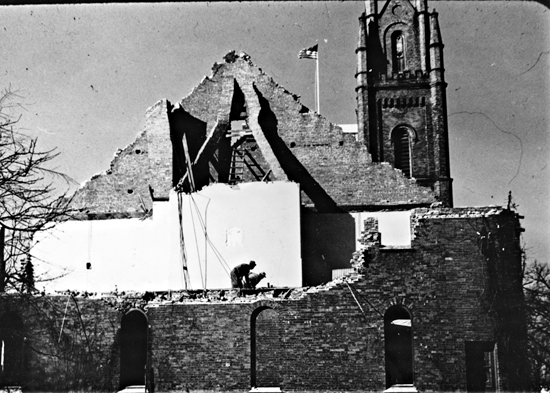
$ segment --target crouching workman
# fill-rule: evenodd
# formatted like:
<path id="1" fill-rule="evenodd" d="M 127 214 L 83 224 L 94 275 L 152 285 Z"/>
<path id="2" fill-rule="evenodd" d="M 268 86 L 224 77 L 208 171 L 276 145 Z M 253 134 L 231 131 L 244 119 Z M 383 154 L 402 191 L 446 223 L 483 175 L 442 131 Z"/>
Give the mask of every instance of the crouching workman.
<path id="1" fill-rule="evenodd" d="M 250 261 L 249 263 L 241 264 L 232 269 L 230 275 L 232 288 L 248 288 L 250 284 L 249 277 L 250 272 L 256 265 L 255 261 Z"/>
<path id="2" fill-rule="evenodd" d="M 249 276 L 249 286 L 245 286 L 245 288 L 255 289 L 256 287 L 262 279 L 266 277 L 266 276 L 265 272 L 262 272 L 258 274 L 254 273 L 250 273 Z"/>

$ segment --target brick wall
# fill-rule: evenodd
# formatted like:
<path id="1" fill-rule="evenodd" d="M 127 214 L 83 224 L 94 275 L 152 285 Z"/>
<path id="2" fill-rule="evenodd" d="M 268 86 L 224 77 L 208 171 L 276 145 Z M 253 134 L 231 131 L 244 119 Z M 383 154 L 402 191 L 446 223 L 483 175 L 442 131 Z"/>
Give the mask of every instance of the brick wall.
<path id="1" fill-rule="evenodd" d="M 92 389 L 109 391 L 119 387 L 120 322 L 123 312 L 136 307 L 145 310 L 149 325 L 148 381 L 153 381 L 157 391 L 198 390 L 247 390 L 254 376 L 258 382 L 277 379 L 285 390 L 348 390 L 379 391 L 385 389 L 384 346 L 384 312 L 393 305 L 402 305 L 411 313 L 414 361 L 414 384 L 421 391 L 466 391 L 465 345 L 471 341 L 496 342 L 499 368 L 497 375 L 502 390 L 522 390 L 527 380 L 525 365 L 525 330 L 521 286 L 521 253 L 519 249 L 519 223 L 514 213 L 495 209 L 418 209 L 413 216 L 414 237 L 411 249 L 387 249 L 380 247 L 375 220 L 368 220 L 362 242 L 370 248 L 352 262 L 360 273 L 316 287 L 259 291 L 240 298 L 232 291 L 91 295 L 29 297 L 3 296 L 0 302 L 1 312 L 16 312 L 24 324 L 26 375 L 24 383 L 28 390 L 75 389 L 85 386 Z M 256 355 L 252 361 L 252 344 L 255 339 Z"/>
<path id="2" fill-rule="evenodd" d="M 30 296 L 4 295 L 0 303 L 0 319 L 9 312 L 19 316 L 24 328 L 15 334 L 23 340 L 22 357 L 22 379 L 14 382 L 24 387 L 24 391 L 68 391 L 89 388 L 102 391 L 112 391 L 118 380 L 119 362 L 118 330 L 120 326 L 120 318 L 115 308 L 107 307 L 105 301 L 98 299 L 91 300 L 83 297 L 53 296 Z M 10 362 L 14 359 L 5 358 L 5 362 Z"/>

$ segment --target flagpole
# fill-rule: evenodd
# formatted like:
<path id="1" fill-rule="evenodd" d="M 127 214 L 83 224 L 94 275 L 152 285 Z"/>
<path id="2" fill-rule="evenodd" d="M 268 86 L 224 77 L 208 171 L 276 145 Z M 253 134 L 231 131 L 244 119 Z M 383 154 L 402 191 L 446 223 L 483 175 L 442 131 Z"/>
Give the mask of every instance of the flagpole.
<path id="1" fill-rule="evenodd" d="M 298 59 L 315 59 L 316 61 L 315 89 L 314 94 L 315 98 L 316 110 L 317 114 L 320 114 L 320 97 L 319 66 L 318 43 L 311 47 L 302 49 L 298 54 Z"/>
<path id="2" fill-rule="evenodd" d="M 319 83 L 319 51 L 317 52 L 316 65 L 316 88 L 317 104 L 317 114 L 320 114 L 320 99 L 319 90 L 320 92 Z"/>

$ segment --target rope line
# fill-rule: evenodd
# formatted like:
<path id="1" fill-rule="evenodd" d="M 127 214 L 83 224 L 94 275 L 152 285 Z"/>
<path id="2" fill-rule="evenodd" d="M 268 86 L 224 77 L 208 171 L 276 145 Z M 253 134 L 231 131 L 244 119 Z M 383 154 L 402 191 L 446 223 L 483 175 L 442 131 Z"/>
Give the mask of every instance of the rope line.
<path id="1" fill-rule="evenodd" d="M 200 275 L 201 279 L 201 283 L 203 287 L 204 290 L 206 290 L 205 281 L 203 276 L 201 260 L 200 259 L 200 254 L 198 242 L 196 229 L 194 217 L 193 213 L 191 209 L 191 205 L 192 201 L 194 204 L 194 199 L 192 195 L 193 194 L 190 194 L 189 203 L 189 209 L 192 223 L 196 249 Z M 197 214 L 201 214 L 200 213 L 197 208 Z"/>
<path id="2" fill-rule="evenodd" d="M 358 292 L 359 296 L 368 303 L 371 308 L 377 312 L 380 316 L 384 317 L 384 316 L 367 298 L 363 296 Z M 347 281 L 346 283 L 350 289 L 351 292 L 351 286 Z M 353 295 L 353 292 L 352 293 Z M 355 299 L 355 296 L 354 297 Z M 357 302 L 357 299 L 356 300 Z"/>
<path id="3" fill-rule="evenodd" d="M 66 306 L 65 309 L 63 318 L 61 327 L 59 336 L 58 343 L 59 345 L 62 336 L 64 325 L 64 324 L 66 317 L 68 306 L 70 299 L 70 295 L 67 300 Z"/>
<path id="4" fill-rule="evenodd" d="M 360 309 L 362 313 L 365 317 L 366 319 L 366 314 L 364 310 L 360 304 L 353 291 L 351 287 L 347 281 L 346 280 L 346 285 L 347 285 L 355 301 Z"/>
<path id="5" fill-rule="evenodd" d="M 198 205 L 191 194 L 191 200 L 193 201 L 202 230 L 203 229 L 207 243 L 208 243 L 214 252 L 220 263 L 222 267 L 226 272 L 229 276 L 229 266 L 219 251 L 215 246 L 208 234 L 205 221 L 203 220 Z"/>
<path id="6" fill-rule="evenodd" d="M 182 193 L 178 191 L 178 214 L 179 218 L 180 238 L 181 263 L 182 267 L 183 279 L 183 285 L 185 289 L 191 289 L 189 281 L 187 265 L 187 257 L 185 241 L 184 236 L 183 222 L 182 205 L 183 204 L 182 197 Z"/>

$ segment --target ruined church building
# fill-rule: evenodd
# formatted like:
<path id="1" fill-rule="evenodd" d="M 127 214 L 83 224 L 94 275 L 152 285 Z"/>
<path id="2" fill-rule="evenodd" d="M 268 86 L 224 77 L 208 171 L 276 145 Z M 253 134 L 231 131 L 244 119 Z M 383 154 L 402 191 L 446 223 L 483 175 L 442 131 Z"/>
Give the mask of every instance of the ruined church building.
<path id="1" fill-rule="evenodd" d="M 57 278 L 46 284 L 45 293 L 10 294 L 0 297 L 0 336 L 3 354 L 2 386 L 20 386 L 22 391 L 71 390 L 115 391 L 135 386 L 132 391 L 351 392 L 527 391 L 529 383 L 522 284 L 521 228 L 517 212 L 500 206 L 453 208 L 443 49 L 437 13 L 428 11 L 427 0 L 388 0 L 380 10 L 376 1 L 366 0 L 366 11 L 360 16 L 356 74 L 357 130 L 343 129 L 302 105 L 297 97 L 280 86 L 253 63 L 249 55 L 231 51 L 191 93 L 175 105 L 162 99 L 147 111 L 144 131 L 126 148 L 118 151 L 108 170 L 91 178 L 74 196 L 75 217 L 38 239 L 35 251 L 37 273 Z M 230 290 L 229 269 L 253 259 L 267 276 L 254 290 Z"/>

